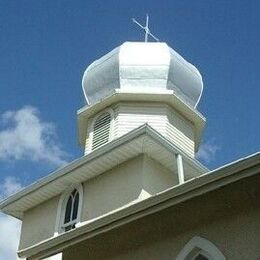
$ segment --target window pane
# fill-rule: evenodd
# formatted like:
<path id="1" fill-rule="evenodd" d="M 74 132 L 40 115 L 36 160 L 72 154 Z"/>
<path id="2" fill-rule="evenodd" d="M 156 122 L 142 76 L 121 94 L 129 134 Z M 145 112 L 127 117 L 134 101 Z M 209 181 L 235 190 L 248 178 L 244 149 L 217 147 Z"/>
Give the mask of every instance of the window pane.
<path id="1" fill-rule="evenodd" d="M 196 256 L 194 260 L 209 260 L 209 259 L 201 254 L 200 254 Z"/>
<path id="2" fill-rule="evenodd" d="M 74 199 L 73 212 L 72 216 L 72 220 L 75 220 L 77 217 L 78 212 L 79 198 L 79 193 L 77 192 Z"/>
<path id="3" fill-rule="evenodd" d="M 73 225 L 70 225 L 64 228 L 64 230 L 65 232 L 75 228 L 75 224 L 71 224 Z"/>
<path id="4" fill-rule="evenodd" d="M 72 207 L 72 197 L 70 196 L 67 202 L 66 207 L 64 220 L 64 224 L 70 222 L 70 218 Z"/>

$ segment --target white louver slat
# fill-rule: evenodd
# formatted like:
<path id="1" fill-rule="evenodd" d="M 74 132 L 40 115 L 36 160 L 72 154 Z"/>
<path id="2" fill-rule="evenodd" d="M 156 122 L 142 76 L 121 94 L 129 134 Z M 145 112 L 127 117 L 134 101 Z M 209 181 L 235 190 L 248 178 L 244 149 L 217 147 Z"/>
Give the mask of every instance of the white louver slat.
<path id="1" fill-rule="evenodd" d="M 106 143 L 109 141 L 110 130 L 111 116 L 108 112 L 106 112 L 98 117 L 95 122 L 93 132 L 93 137 L 92 148 L 93 150 Z"/>

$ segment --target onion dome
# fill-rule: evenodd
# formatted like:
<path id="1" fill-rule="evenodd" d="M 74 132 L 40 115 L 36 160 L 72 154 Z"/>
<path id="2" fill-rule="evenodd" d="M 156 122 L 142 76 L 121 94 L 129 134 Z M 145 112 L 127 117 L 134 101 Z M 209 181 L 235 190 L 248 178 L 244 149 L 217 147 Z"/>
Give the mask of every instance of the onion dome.
<path id="1" fill-rule="evenodd" d="M 112 94 L 117 90 L 127 93 L 171 93 L 177 96 L 188 105 L 196 108 L 202 94 L 203 88 L 203 83 L 201 75 L 196 68 L 165 43 L 151 42 L 126 42 L 121 45 L 99 59 L 93 62 L 86 70 L 83 77 L 82 82 L 83 91 L 88 105 L 92 105 L 98 102 Z"/>

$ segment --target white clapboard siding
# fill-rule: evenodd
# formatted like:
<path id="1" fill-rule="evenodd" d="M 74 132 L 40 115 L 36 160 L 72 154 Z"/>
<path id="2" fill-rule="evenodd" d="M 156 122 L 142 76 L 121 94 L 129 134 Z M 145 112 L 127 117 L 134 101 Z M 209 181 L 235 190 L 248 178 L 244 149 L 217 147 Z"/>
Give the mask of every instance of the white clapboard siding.
<path id="1" fill-rule="evenodd" d="M 156 130 L 162 134 L 166 134 L 166 123 L 167 121 L 166 108 L 164 107 L 144 106 L 138 105 L 125 105 L 119 106 L 116 110 L 116 114 L 117 116 L 115 122 L 115 131 L 114 133 L 115 137 L 119 137 L 136 128 L 146 123 L 147 123 Z"/>
<path id="2" fill-rule="evenodd" d="M 194 157 L 194 142 L 181 132 L 176 127 L 169 123 L 168 122 L 166 127 L 167 131 L 167 136 L 166 134 L 167 139 L 168 139 L 182 150 L 186 152 L 189 156 Z"/>
<path id="3" fill-rule="evenodd" d="M 166 127 L 167 138 L 172 142 L 174 143 L 184 151 L 190 155 L 190 156 L 194 157 L 194 146 L 195 148 L 194 139 L 194 132 L 193 125 L 189 121 L 185 119 L 174 110 L 173 109 L 169 109 L 167 114 L 168 120 Z"/>
<path id="4" fill-rule="evenodd" d="M 148 124 L 157 131 L 182 150 L 192 157 L 194 157 L 194 129 L 192 123 L 184 118 L 177 112 L 173 109 L 166 105 L 162 104 L 149 104 L 151 103 L 144 104 L 136 103 L 126 104 L 122 103 L 113 107 L 113 117 L 112 138 L 111 140 L 119 137 L 125 134 L 146 123 Z M 85 154 L 92 150 L 92 134 L 93 128 L 89 126 L 93 123 L 93 118 L 89 123 L 85 149 Z"/>

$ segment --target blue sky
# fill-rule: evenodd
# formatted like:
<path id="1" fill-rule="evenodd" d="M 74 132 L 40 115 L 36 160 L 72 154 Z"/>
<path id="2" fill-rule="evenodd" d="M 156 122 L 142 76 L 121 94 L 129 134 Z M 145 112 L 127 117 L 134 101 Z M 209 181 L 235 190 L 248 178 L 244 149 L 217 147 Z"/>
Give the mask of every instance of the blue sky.
<path id="1" fill-rule="evenodd" d="M 24 1 L 0 1 L 0 171 L 0 184 L 2 188 L 2 196 L 9 194 L 7 186 L 7 180 L 18 187 L 26 185 L 49 173 L 66 161 L 68 162 L 81 156 L 83 152 L 77 143 L 76 110 L 85 105 L 81 85 L 83 72 L 89 63 L 126 41 L 143 41 L 143 33 L 130 19 L 134 17 L 143 24 L 146 12 L 150 14 L 150 28 L 159 39 L 166 42 L 189 61 L 198 67 L 204 79 L 204 92 L 198 109 L 208 119 L 203 140 L 204 162 L 212 169 L 239 158 L 260 150 L 260 119 L 258 115 L 259 110 L 260 56 L 260 2 L 251 0 L 243 1 L 239 0 L 219 1 L 208 0 L 196 1 L 187 0 L 153 1 L 89 1 L 85 0 L 61 1 L 48 0 L 44 1 L 28 0 Z M 23 140 L 17 145 L 23 134 L 28 139 L 32 134 L 35 142 L 29 144 Z"/>

